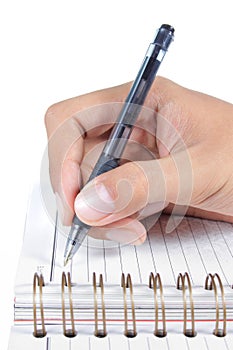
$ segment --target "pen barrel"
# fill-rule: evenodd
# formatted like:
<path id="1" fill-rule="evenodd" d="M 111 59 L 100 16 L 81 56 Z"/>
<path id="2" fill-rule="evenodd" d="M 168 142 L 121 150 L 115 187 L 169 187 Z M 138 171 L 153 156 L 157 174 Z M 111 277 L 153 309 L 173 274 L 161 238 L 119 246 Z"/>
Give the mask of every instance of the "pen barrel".
<path id="1" fill-rule="evenodd" d="M 140 113 L 143 104 L 156 75 L 157 71 L 170 44 L 173 39 L 174 29 L 168 25 L 162 25 L 158 31 L 154 41 L 150 45 L 147 52 L 137 76 L 132 86 L 116 122 L 101 154 L 88 180 L 88 183 L 90 181 L 99 175 L 114 169 L 119 166 L 120 160 L 135 123 Z M 84 223 L 75 215 L 74 216 L 71 229 L 68 238 L 65 250 L 65 264 L 73 257 L 87 234 L 90 226 Z"/>
<path id="2" fill-rule="evenodd" d="M 110 136 L 110 138 L 114 139 L 119 137 L 118 125 L 127 125 L 131 129 L 134 125 L 143 105 L 147 95 L 151 87 L 161 63 L 169 47 L 174 38 L 174 29 L 171 25 L 163 24 L 158 31 L 153 42 L 150 44 L 144 59 L 134 82 L 127 97 Z M 107 150 L 106 153 L 110 153 Z"/>
<path id="3" fill-rule="evenodd" d="M 98 160 L 88 181 L 103 173 L 107 172 L 119 166 L 119 162 L 136 121 L 140 113 L 142 106 L 154 80 L 157 72 L 165 54 L 174 36 L 174 29 L 169 25 L 163 24 L 158 31 L 154 40 L 149 47 L 140 69 L 127 97 L 116 122 L 108 139 L 100 157 Z"/>
<path id="4" fill-rule="evenodd" d="M 102 153 L 101 157 L 98 160 L 90 176 L 88 181 L 90 181 L 96 177 L 115 168 L 119 166 L 119 162 L 120 160 L 119 158 L 115 158 Z"/>

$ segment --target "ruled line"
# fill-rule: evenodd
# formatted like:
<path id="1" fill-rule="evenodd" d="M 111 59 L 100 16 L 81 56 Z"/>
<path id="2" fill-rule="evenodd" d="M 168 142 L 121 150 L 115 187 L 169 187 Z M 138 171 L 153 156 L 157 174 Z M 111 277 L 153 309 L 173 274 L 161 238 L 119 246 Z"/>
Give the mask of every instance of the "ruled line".
<path id="1" fill-rule="evenodd" d="M 166 251 L 167 253 L 167 255 L 171 269 L 173 275 L 174 281 L 175 284 L 176 282 L 176 278 L 174 270 L 171 262 L 171 258 L 169 252 L 166 240 L 165 241 L 165 236 L 162 226 L 161 220 L 159 217 L 159 220 L 158 220 L 160 228 L 162 235 L 165 246 Z"/>
<path id="2" fill-rule="evenodd" d="M 138 257 L 137 250 L 136 246 L 134 246 L 134 249 L 136 257 L 137 264 L 139 277 L 140 283 L 142 283 L 142 279 L 140 267 L 139 261 Z"/>
<path id="3" fill-rule="evenodd" d="M 50 273 L 50 281 L 51 283 L 54 279 L 55 266 L 56 256 L 57 243 L 58 235 L 58 231 L 57 227 L 58 221 L 58 212 L 56 212 L 55 225 L 54 232 L 54 236 L 52 252 L 51 268 Z"/>
<path id="4" fill-rule="evenodd" d="M 193 285 L 193 279 L 189 266 L 186 256 L 184 253 L 184 249 L 182 243 L 180 239 L 179 232 L 177 229 L 177 227 L 175 230 L 180 246 L 185 262 L 187 267 L 188 273 L 191 279 Z"/>
<path id="5" fill-rule="evenodd" d="M 196 239 L 191 226 L 190 224 L 190 220 L 186 218 L 191 233 L 195 244 L 199 255 L 201 261 L 204 269 L 206 273 L 207 276 L 208 272 L 205 265 L 202 255 L 199 249 L 199 247 L 197 243 Z"/>
<path id="6" fill-rule="evenodd" d="M 148 241 L 151 254 L 153 264 L 154 268 L 154 271 L 157 272 L 156 269 L 157 271 L 156 267 L 155 260 L 151 244 L 150 235 L 151 234 L 147 233 L 147 237 Z"/>
<path id="7" fill-rule="evenodd" d="M 212 250 L 215 256 L 220 268 L 225 279 L 229 285 L 230 287 L 230 284 L 228 280 L 221 264 L 217 255 L 216 251 L 210 238 L 205 225 L 203 220 L 201 220 L 203 227 L 207 237 L 212 248 Z"/>

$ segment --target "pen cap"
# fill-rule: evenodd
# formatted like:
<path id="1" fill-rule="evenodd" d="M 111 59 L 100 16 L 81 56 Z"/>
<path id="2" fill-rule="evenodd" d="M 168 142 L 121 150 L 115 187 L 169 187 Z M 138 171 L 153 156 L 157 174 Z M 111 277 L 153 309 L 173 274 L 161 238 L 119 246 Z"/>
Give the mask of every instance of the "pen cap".
<path id="1" fill-rule="evenodd" d="M 162 24 L 157 33 L 153 43 L 156 45 L 158 45 L 160 49 L 162 49 L 166 52 L 171 42 L 173 41 L 174 37 L 174 31 L 175 31 L 173 27 L 167 24 Z"/>

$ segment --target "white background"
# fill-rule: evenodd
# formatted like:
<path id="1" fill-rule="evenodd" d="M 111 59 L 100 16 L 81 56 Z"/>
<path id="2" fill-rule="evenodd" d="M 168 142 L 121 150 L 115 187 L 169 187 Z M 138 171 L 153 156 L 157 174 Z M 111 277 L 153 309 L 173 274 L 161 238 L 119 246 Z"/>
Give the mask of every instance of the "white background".
<path id="1" fill-rule="evenodd" d="M 162 23 L 172 24 L 176 30 L 175 40 L 166 57 L 159 73 L 185 86 L 196 89 L 229 101 L 233 102 L 233 90 L 232 86 L 233 76 L 233 40 L 232 1 L 197 0 L 176 1 L 152 0 L 137 1 L 87 0 L 83 1 L 23 0 L 19 1 L 5 0 L 0 3 L 0 54 L 1 122 L 0 131 L 1 169 L 0 196 L 1 200 L 0 279 L 0 325 L 1 349 L 7 349 L 10 327 L 13 323 L 14 280 L 22 242 L 25 217 L 30 186 L 38 175 L 42 154 L 46 144 L 46 136 L 43 120 L 47 107 L 55 102 L 94 90 L 122 83 L 134 79 L 149 43 L 153 39 L 155 31 Z"/>

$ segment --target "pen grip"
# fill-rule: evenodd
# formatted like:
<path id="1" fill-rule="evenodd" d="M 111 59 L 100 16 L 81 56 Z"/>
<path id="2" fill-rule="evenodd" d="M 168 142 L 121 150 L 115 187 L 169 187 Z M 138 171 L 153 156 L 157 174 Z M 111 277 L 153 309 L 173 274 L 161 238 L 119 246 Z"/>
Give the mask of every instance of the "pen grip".
<path id="1" fill-rule="evenodd" d="M 119 163 L 120 159 L 112 158 L 105 154 L 102 154 L 102 155 L 98 160 L 89 178 L 88 182 L 95 178 L 96 177 L 104 173 L 114 169 L 119 166 Z"/>

